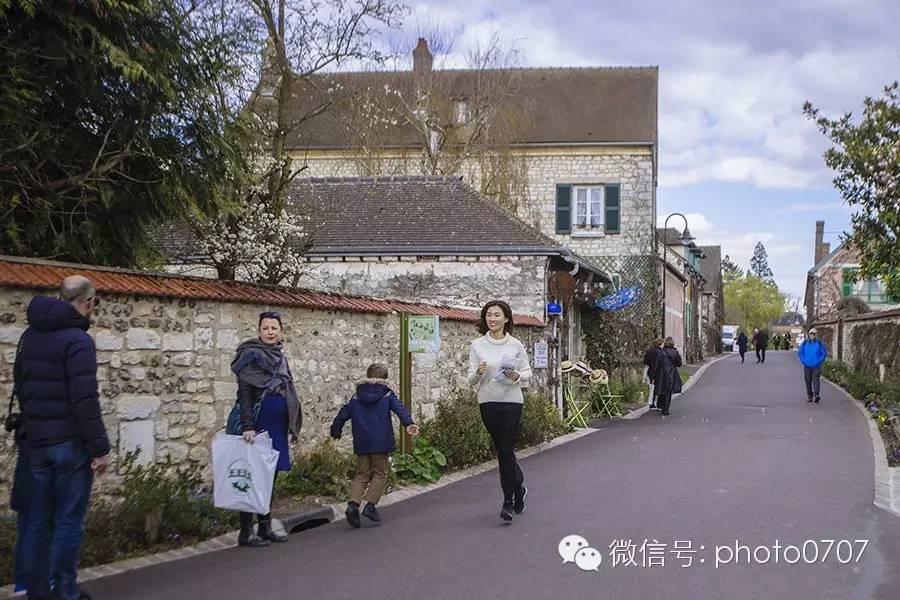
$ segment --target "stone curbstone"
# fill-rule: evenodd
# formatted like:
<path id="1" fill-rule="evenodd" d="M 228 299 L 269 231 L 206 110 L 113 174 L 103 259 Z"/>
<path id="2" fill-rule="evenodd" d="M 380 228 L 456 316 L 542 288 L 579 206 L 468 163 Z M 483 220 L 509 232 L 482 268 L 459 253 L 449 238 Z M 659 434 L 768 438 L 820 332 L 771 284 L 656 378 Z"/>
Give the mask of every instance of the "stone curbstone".
<path id="1" fill-rule="evenodd" d="M 821 378 L 834 387 L 860 411 L 867 425 L 873 447 L 874 477 L 873 502 L 875 506 L 900 517 L 900 467 L 889 467 L 886 455 L 886 450 L 878 428 L 863 404 L 856 399 L 840 386 L 824 377 Z"/>

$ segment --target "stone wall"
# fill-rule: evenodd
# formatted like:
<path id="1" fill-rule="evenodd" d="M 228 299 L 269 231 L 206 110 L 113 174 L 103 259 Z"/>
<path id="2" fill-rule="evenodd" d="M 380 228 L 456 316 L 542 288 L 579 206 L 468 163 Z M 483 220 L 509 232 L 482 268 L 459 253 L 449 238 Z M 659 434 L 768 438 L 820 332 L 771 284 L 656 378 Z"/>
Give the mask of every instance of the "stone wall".
<path id="1" fill-rule="evenodd" d="M 649 148 L 628 147 L 602 148 L 586 148 L 523 150 L 527 180 L 525 187 L 526 197 L 517 216 L 536 226 L 546 234 L 584 257 L 652 254 L 655 222 L 655 193 L 653 173 L 653 158 Z M 620 184 L 621 233 L 609 235 L 597 232 L 557 235 L 555 229 L 556 184 L 580 184 L 578 183 Z M 379 175 L 422 175 L 415 156 L 393 156 L 379 161 L 375 171 L 363 168 L 349 153 L 298 154 L 295 159 L 308 167 L 300 177 L 349 177 Z M 459 169 L 464 180 L 476 190 L 480 188 L 480 169 L 476 162 L 469 160 Z"/>
<path id="2" fill-rule="evenodd" d="M 517 313 L 528 314 L 543 318 L 545 303 L 545 275 L 548 258 L 544 257 L 445 257 L 429 259 L 423 257 L 381 258 L 313 262 L 299 283 L 301 287 L 337 293 L 400 299 L 419 303 L 424 297 L 428 302 L 456 306 L 482 306 L 486 301 L 497 298 L 506 300 Z"/>
<path id="3" fill-rule="evenodd" d="M 176 464 L 191 461 L 208 467 L 211 439 L 223 426 L 236 397 L 236 385 L 229 366 L 238 342 L 256 335 L 258 313 L 271 307 L 259 305 L 103 294 L 90 331 L 98 350 L 98 376 L 104 420 L 116 456 L 141 445 L 143 460 L 171 457 Z M 373 362 L 388 363 L 395 386 L 398 380 L 399 356 L 399 317 L 394 314 L 373 314 L 277 307 L 283 316 L 286 349 L 302 402 L 304 422 L 299 449 L 308 449 L 327 437 L 332 418 L 352 393 L 354 380 L 364 377 L 366 367 Z M 436 355 L 414 356 L 413 415 L 431 417 L 436 403 L 455 387 L 465 385 L 469 342 L 477 336 L 473 323 L 447 320 L 441 322 L 441 351 Z M 16 342 L 26 326 L 25 309 L 31 298 L 41 292 L 0 288 L 0 397 L 9 398 Z M 0 436 L 0 502 L 6 498 L 13 468 L 13 440 L 3 431 Z M 516 334 L 530 351 L 541 335 L 540 329 L 518 328 Z M 531 389 L 545 389 L 547 372 L 538 370 Z M 102 486 L 116 485 L 114 475 L 101 481 Z M 349 428 L 342 444 L 350 448 Z"/>
<path id="4" fill-rule="evenodd" d="M 814 323 L 820 338 L 827 346 L 830 358 L 844 362 L 855 370 L 864 372 L 887 381 L 900 383 L 900 309 L 869 313 L 855 317 L 825 320 Z"/>

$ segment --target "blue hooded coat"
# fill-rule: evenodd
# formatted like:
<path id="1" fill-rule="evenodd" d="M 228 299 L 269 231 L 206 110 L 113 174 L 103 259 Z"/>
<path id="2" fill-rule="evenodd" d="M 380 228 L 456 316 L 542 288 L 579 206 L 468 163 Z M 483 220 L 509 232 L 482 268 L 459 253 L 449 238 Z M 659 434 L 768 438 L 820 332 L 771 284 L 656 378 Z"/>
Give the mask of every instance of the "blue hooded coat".
<path id="1" fill-rule="evenodd" d="M 359 455 L 390 453 L 396 449 L 391 412 L 397 415 L 404 427 L 414 424 L 409 412 L 389 386 L 386 380 L 368 379 L 357 384 L 357 390 L 348 403 L 341 408 L 331 427 L 331 436 L 337 439 L 341 437 L 344 424 L 349 420 L 351 421 L 354 444 L 354 454 Z"/>

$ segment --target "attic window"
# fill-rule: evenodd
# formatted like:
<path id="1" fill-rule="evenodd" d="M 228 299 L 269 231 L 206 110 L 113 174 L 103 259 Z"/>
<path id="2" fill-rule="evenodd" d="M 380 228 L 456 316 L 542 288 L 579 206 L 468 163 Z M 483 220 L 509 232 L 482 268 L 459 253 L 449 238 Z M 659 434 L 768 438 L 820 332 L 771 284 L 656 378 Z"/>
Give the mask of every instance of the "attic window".
<path id="1" fill-rule="evenodd" d="M 468 122 L 470 117 L 468 103 L 464 100 L 456 100 L 453 104 L 453 112 L 454 124 L 458 125 L 462 125 Z"/>

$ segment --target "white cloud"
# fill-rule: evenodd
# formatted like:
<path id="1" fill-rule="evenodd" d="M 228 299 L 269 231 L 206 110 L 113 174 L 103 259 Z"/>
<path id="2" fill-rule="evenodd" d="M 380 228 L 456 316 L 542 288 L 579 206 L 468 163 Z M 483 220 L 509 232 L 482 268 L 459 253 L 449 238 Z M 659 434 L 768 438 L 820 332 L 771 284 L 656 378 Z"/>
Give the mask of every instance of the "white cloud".
<path id="1" fill-rule="evenodd" d="M 708 234 L 713 231 L 713 226 L 706 216 L 701 213 L 693 212 L 683 213 L 687 220 L 690 231 L 695 237 Z M 674 217 L 669 220 L 669 228 L 673 228 L 681 231 L 685 225 L 684 220 L 677 217 Z M 661 228 L 665 226 L 665 220 L 670 215 L 658 215 L 657 220 L 657 226 Z"/>
<path id="2" fill-rule="evenodd" d="M 850 210 L 847 206 L 839 202 L 828 202 L 824 203 L 793 203 L 785 207 L 778 210 L 777 213 L 781 215 L 788 214 L 811 213 L 817 213 L 829 211 L 846 210 Z"/>

